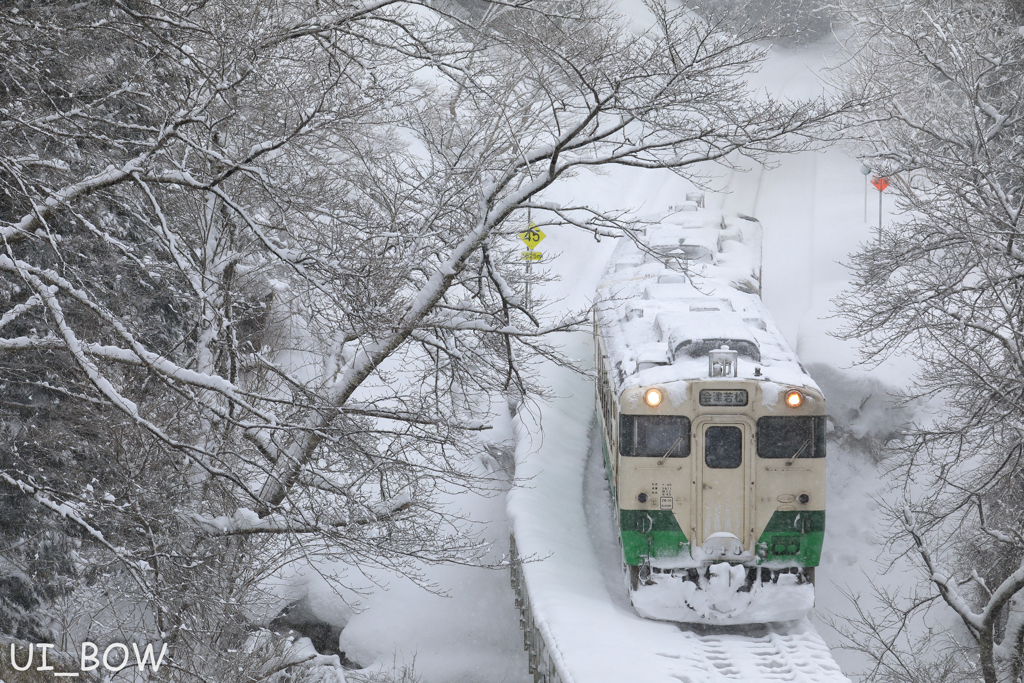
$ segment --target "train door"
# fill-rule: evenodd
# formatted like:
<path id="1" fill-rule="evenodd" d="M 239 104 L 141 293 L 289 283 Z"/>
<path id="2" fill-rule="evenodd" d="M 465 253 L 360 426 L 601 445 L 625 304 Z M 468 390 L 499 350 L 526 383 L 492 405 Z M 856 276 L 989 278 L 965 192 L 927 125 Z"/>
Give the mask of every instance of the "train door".
<path id="1" fill-rule="evenodd" d="M 723 532 L 732 534 L 746 546 L 750 543 L 748 532 L 752 518 L 750 488 L 747 484 L 752 468 L 752 445 L 753 425 L 744 419 L 715 417 L 697 419 L 695 423 L 697 453 L 695 482 L 697 490 L 695 498 L 697 543 L 701 545 L 713 534 Z"/>

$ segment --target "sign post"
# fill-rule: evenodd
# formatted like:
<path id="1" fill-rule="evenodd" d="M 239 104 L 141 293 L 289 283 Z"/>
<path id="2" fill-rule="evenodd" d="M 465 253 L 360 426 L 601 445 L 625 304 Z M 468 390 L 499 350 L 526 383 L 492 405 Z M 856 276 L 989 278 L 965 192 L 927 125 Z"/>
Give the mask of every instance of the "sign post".
<path id="1" fill-rule="evenodd" d="M 532 310 L 531 296 L 532 282 L 531 284 L 532 263 L 536 261 L 538 262 L 542 260 L 542 253 L 538 251 L 534 251 L 534 247 L 538 245 L 546 236 L 536 225 L 531 219 L 526 230 L 517 234 L 517 237 L 527 246 L 527 251 L 521 252 L 521 260 L 526 261 L 526 306 L 528 312 Z"/>
<path id="2" fill-rule="evenodd" d="M 888 178 L 883 176 L 879 176 L 871 180 L 871 182 L 879 192 L 879 220 L 878 225 L 879 235 L 879 239 L 881 239 L 882 220 L 882 195 L 884 191 L 890 184 Z"/>
<path id="3" fill-rule="evenodd" d="M 862 163 L 860 171 L 865 176 L 864 193 L 864 222 L 867 223 L 868 190 L 868 176 L 870 175 L 872 168 L 866 163 Z"/>

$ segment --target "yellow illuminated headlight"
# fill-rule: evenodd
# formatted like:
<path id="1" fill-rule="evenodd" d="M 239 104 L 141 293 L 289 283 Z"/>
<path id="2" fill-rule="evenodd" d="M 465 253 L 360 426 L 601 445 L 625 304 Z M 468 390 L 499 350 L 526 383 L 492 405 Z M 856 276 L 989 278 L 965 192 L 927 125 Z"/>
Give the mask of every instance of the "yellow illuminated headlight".
<path id="1" fill-rule="evenodd" d="M 788 406 L 792 408 L 796 408 L 802 405 L 803 401 L 803 397 L 802 393 L 796 390 L 791 390 L 786 394 L 785 401 Z"/>
<path id="2" fill-rule="evenodd" d="M 644 398 L 646 403 L 651 407 L 657 407 L 662 401 L 662 395 L 660 391 L 654 388 L 646 390 Z"/>

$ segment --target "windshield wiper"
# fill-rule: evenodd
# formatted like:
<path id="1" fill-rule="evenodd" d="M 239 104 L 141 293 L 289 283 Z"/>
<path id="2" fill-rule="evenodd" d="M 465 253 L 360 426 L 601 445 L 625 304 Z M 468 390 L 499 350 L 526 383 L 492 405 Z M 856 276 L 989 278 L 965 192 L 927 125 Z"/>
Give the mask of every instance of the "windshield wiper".
<path id="1" fill-rule="evenodd" d="M 673 443 L 665 453 L 659 460 L 657 464 L 659 465 L 663 464 L 664 461 L 669 455 L 683 439 L 683 436 L 679 436 Z"/>
<path id="2" fill-rule="evenodd" d="M 792 464 L 795 459 L 799 457 L 811 442 L 811 439 L 809 438 L 802 444 L 800 448 L 796 451 L 792 457 L 787 460 L 786 465 L 788 466 Z"/>

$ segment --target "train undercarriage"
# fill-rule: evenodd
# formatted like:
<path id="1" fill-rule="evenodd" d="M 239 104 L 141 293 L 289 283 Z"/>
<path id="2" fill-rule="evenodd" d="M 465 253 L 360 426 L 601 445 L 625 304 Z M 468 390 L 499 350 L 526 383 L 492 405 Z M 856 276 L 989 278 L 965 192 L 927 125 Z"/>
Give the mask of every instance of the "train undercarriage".
<path id="1" fill-rule="evenodd" d="M 634 609 L 643 617 L 666 621 L 723 625 L 735 625 L 789 621 L 804 618 L 814 606 L 814 567 L 787 567 L 749 566 L 719 562 L 700 567 L 662 567 L 645 564 L 639 566 L 625 565 L 630 597 Z"/>

